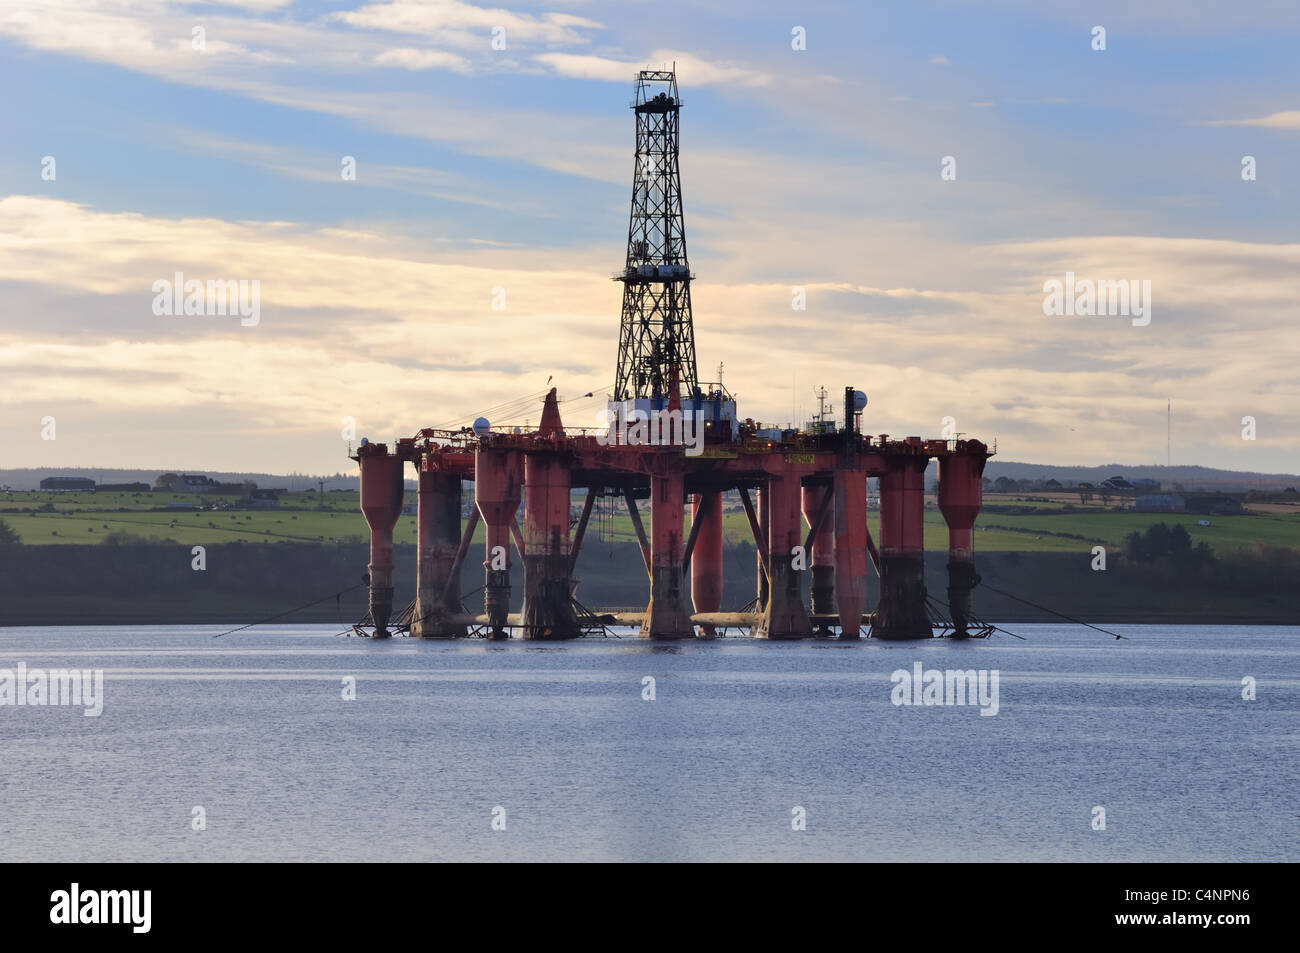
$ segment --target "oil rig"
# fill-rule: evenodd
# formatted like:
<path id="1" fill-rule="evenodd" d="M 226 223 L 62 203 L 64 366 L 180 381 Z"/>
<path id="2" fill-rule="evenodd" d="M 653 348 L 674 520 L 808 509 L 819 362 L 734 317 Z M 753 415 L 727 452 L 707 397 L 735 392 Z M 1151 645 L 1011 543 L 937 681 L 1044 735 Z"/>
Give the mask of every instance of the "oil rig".
<path id="1" fill-rule="evenodd" d="M 483 417 L 461 430 L 424 429 L 392 447 L 363 440 L 354 457 L 360 469 L 360 502 L 370 530 L 369 613 L 355 631 L 383 639 L 395 631 L 425 638 L 486 637 L 556 640 L 580 637 L 606 625 L 634 625 L 648 639 L 711 638 L 732 627 L 766 639 L 860 638 L 865 624 L 871 637 L 887 639 L 982 636 L 992 630 L 972 612 L 971 593 L 979 581 L 973 561 L 973 527 L 982 502 L 982 475 L 991 449 L 980 440 L 901 438 L 863 433 L 866 394 L 846 386 L 840 426 L 823 412 L 804 429 L 770 429 L 738 416 L 735 397 L 718 382 L 700 382 L 697 369 L 679 166 L 680 99 L 674 70 L 641 70 L 635 89 L 636 154 L 625 266 L 613 278 L 623 286 L 616 378 L 602 428 L 566 428 L 555 388 L 547 393 L 537 429 L 495 428 Z M 576 600 L 574 570 L 596 502 L 604 497 L 625 504 L 638 540 L 648 583 L 648 605 L 640 612 L 590 610 Z M 757 562 L 755 599 L 740 611 L 723 612 L 723 494 L 738 494 L 753 536 Z M 925 590 L 923 534 L 925 475 L 930 459 L 938 460 L 938 504 L 949 533 L 946 615 Z M 393 531 L 402 512 L 406 463 L 418 474 L 416 595 L 405 611 L 394 613 Z M 486 534 L 481 613 L 466 609 L 459 576 L 481 522 Z M 868 478 L 879 480 L 879 544 L 868 531 Z M 512 613 L 510 568 L 516 555 L 523 565 L 522 613 Z M 880 579 L 878 604 L 866 612 L 869 564 Z M 474 506 L 462 528 L 462 490 L 472 482 Z M 570 516 L 576 490 L 584 491 L 580 517 Z M 641 519 L 640 501 L 649 506 L 649 533 Z"/>

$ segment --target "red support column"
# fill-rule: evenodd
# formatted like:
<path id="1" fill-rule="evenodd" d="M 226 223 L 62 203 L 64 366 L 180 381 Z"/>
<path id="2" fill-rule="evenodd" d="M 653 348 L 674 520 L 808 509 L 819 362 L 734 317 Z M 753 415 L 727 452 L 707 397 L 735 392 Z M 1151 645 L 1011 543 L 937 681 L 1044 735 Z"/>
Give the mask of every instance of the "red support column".
<path id="1" fill-rule="evenodd" d="M 493 640 L 507 638 L 506 628 L 510 604 L 511 529 L 522 497 L 523 467 L 521 456 L 517 451 L 481 448 L 475 456 L 475 490 L 476 504 L 486 526 L 484 610 L 488 617 Z"/>
<path id="2" fill-rule="evenodd" d="M 756 551 L 756 611 L 760 613 L 764 612 L 769 600 L 769 580 L 767 574 L 767 567 L 762 552 Z M 756 500 L 755 504 L 760 532 L 764 540 L 768 539 L 770 528 L 770 494 L 764 489 L 757 489 L 756 494 Z"/>
<path id="3" fill-rule="evenodd" d="M 425 456 L 419 463 L 418 486 L 417 535 L 418 552 L 416 613 L 411 625 L 411 635 L 426 638 L 448 638 L 466 636 L 465 626 L 448 623 L 446 616 L 460 612 L 458 584 L 451 586 L 452 593 L 448 595 L 448 584 L 455 566 L 460 537 L 461 483 L 459 474 L 438 472 L 429 468 L 433 462 Z"/>
<path id="4" fill-rule="evenodd" d="M 582 633 L 574 610 L 571 577 L 569 513 L 570 501 L 570 477 L 567 461 L 556 451 L 526 452 L 524 464 L 525 497 L 524 560 L 525 586 L 523 617 L 524 638 L 541 640 L 555 640 L 579 637 Z"/>
<path id="5" fill-rule="evenodd" d="M 837 469 L 834 474 L 835 511 L 834 534 L 835 598 L 840 621 L 840 638 L 859 639 L 863 611 L 866 601 L 867 563 L 866 488 L 866 473 L 858 470 Z"/>
<path id="6" fill-rule="evenodd" d="M 385 444 L 367 444 L 357 449 L 360 474 L 360 504 L 370 530 L 370 558 L 368 573 L 370 612 L 376 638 L 389 638 L 387 626 L 392 614 L 393 598 L 393 531 L 400 516 L 403 503 L 403 460 L 395 455 L 389 455 Z"/>
<path id="7" fill-rule="evenodd" d="M 923 520 L 924 516 L 924 475 L 928 458 L 920 455 L 900 454 L 888 458 L 888 469 L 880 476 L 881 520 L 881 593 L 872 628 L 872 636 L 884 639 L 917 639 L 934 637 L 925 601 Z"/>
<path id="8" fill-rule="evenodd" d="M 971 614 L 971 592 L 980 579 L 975 570 L 973 555 L 973 527 L 982 504 L 982 475 L 987 458 L 987 447 L 979 441 L 958 441 L 955 452 L 941 458 L 939 466 L 939 506 L 949 530 L 948 602 L 954 627 L 953 638 L 967 638 Z"/>
<path id="9" fill-rule="evenodd" d="M 682 588 L 684 583 L 682 560 L 683 547 L 684 475 L 681 469 L 670 467 L 666 473 L 651 475 L 651 599 L 639 633 L 642 638 L 669 639 L 694 638 L 695 632 L 684 603 Z"/>
<path id="10" fill-rule="evenodd" d="M 723 549 L 722 496 L 720 492 L 708 492 L 695 495 L 692 512 L 692 524 L 701 523 L 691 556 L 691 591 L 694 610 L 699 613 L 720 611 L 722 602 L 723 571 L 722 554 Z M 716 634 L 714 626 L 700 626 L 703 637 L 713 638 Z"/>
<path id="11" fill-rule="evenodd" d="M 834 595 L 835 574 L 834 563 L 834 520 L 832 514 L 826 514 L 813 537 L 811 551 L 804 555 L 811 570 L 811 607 L 813 615 L 830 616 L 835 614 Z M 822 509 L 824 501 L 833 494 L 833 487 L 828 485 L 802 487 L 802 512 L 810 533 Z M 829 636 L 829 629 L 825 622 L 820 622 L 817 629 L 818 636 Z"/>
<path id="12" fill-rule="evenodd" d="M 802 545 L 799 478 L 791 474 L 777 474 L 770 477 L 765 495 L 769 521 L 768 542 L 769 587 L 767 603 L 754 634 L 758 638 L 781 639 L 799 639 L 813 636 L 812 627 L 802 601 L 799 571 L 793 567 L 795 548 Z"/>

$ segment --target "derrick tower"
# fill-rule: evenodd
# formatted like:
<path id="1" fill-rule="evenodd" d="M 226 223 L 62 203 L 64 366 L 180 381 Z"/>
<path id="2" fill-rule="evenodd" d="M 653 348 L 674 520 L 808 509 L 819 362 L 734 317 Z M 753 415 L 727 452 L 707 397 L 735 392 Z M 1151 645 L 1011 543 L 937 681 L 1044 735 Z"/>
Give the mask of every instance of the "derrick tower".
<path id="1" fill-rule="evenodd" d="M 619 401 L 639 398 L 670 399 L 676 381 L 678 394 L 693 395 L 698 385 L 690 292 L 691 275 L 687 256 L 679 168 L 679 97 L 674 70 L 639 71 L 633 108 L 636 121 L 635 164 L 625 270 L 614 277 L 624 285 L 614 400 Z"/>

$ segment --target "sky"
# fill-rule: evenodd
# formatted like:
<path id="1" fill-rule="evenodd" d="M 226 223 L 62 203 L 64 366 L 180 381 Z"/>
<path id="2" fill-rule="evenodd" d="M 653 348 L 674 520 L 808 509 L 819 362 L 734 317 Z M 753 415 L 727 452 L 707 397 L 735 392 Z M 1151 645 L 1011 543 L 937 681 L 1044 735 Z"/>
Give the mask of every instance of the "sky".
<path id="1" fill-rule="evenodd" d="M 1063 465 L 1165 463 L 1167 400 L 1172 402 L 1172 463 L 1300 473 L 1300 241 L 1300 155 L 1299 4 L 1282 2 L 1008 0 L 994 3 L 545 2 L 478 6 L 457 0 L 0 1 L 0 467 L 145 467 L 322 473 L 349 472 L 348 436 L 385 440 L 455 423 L 557 385 L 569 425 L 589 425 L 614 378 L 623 262 L 633 169 L 635 71 L 676 64 L 683 102 L 681 171 L 701 379 L 723 379 L 744 417 L 784 425 L 816 410 L 815 387 L 867 392 L 866 432 L 939 437 L 949 416 L 958 432 L 997 442 L 1000 459 Z M 1046 315 L 1044 284 L 1070 273 L 1087 280 L 1151 282 L 1149 323 L 1114 314 Z M 155 281 L 257 281 L 258 319 L 156 312 Z M 527 404 L 501 425 L 537 422 Z"/>

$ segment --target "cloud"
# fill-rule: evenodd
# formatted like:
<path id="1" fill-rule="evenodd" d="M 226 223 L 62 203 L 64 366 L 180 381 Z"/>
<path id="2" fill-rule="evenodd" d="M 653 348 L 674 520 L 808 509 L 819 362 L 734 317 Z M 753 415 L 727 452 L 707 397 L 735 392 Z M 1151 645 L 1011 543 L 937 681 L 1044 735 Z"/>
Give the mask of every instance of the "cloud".
<path id="1" fill-rule="evenodd" d="M 624 138 L 612 131 L 627 129 L 623 116 L 591 118 L 520 108 L 477 108 L 446 98 L 406 92 L 320 91 L 289 86 L 257 84 L 248 93 L 264 102 L 337 116 L 386 132 L 446 143 L 468 154 L 500 157 L 580 177 L 625 185 L 631 162 Z M 519 142 L 529 142 L 529 148 L 521 151 Z M 439 122 L 429 123 L 430 115 L 438 115 Z"/>
<path id="2" fill-rule="evenodd" d="M 212 5 L 219 7 L 233 7 L 262 12 L 282 9 L 292 4 L 294 0 L 211 0 Z"/>
<path id="3" fill-rule="evenodd" d="M 332 17 L 353 26 L 375 30 L 433 36 L 443 31 L 468 30 L 481 31 L 483 48 L 489 49 L 493 29 L 504 29 L 507 44 L 520 40 L 528 42 L 575 45 L 590 42 L 583 30 L 601 30 L 601 23 L 572 15 L 551 13 L 535 16 L 520 14 L 497 8 L 482 8 L 454 0 L 391 0 L 393 2 L 370 4 L 353 11 L 338 12 Z"/>
<path id="4" fill-rule="evenodd" d="M 469 72 L 471 68 L 469 61 L 459 55 L 444 51 L 404 47 L 386 50 L 376 56 L 374 61 L 377 65 L 398 67 L 411 70 L 447 69 L 463 73 Z"/>
<path id="5" fill-rule="evenodd" d="M 474 6 L 454 0 L 398 0 L 332 13 L 315 20 L 265 16 L 288 4 L 275 0 L 246 0 L 216 6 L 200 15 L 184 0 L 142 0 L 138 4 L 113 0 L 29 0 L 23 4 L 0 7 L 0 33 L 37 50 L 75 55 L 180 82 L 244 92 L 253 82 L 267 82 L 267 67 L 292 64 L 300 68 L 294 82 L 307 86 L 302 70 L 352 72 L 369 64 L 414 69 L 450 69 L 466 73 L 476 64 L 486 70 L 517 67 L 492 48 L 492 29 L 504 27 L 509 48 L 528 44 L 587 46 L 590 32 L 603 29 L 596 21 L 561 13 L 536 16 Z M 394 46 L 388 33 L 421 36 L 421 46 Z M 200 24 L 205 31 L 206 49 L 194 50 L 191 30 Z"/>
<path id="6" fill-rule="evenodd" d="M 663 50 L 658 50 L 649 54 L 644 61 L 618 60 L 597 56 L 560 53 L 537 54 L 532 58 L 561 76 L 610 82 L 627 83 L 634 79 L 639 70 L 675 63 L 680 83 L 691 86 L 728 85 L 748 87 L 768 86 L 773 80 L 769 74 L 734 64 L 711 62 L 693 54 Z"/>
<path id="7" fill-rule="evenodd" d="M 313 221 L 225 221 L 209 192 L 178 193 L 123 179 L 107 200 L 84 181 L 73 194 L 104 206 L 13 196 L 0 203 L 0 335 L 6 381 L 18 410 L 81 396 L 80 374 L 104 383 L 82 399 L 105 428 L 139 413 L 141 440 L 155 440 L 146 415 L 164 406 L 202 413 L 220 454 L 246 454 L 237 423 L 288 433 L 357 403 L 405 430 L 517 393 L 531 374 L 612 376 L 619 298 L 607 275 L 621 260 L 631 159 L 626 94 L 636 69 L 676 61 L 684 88 L 763 89 L 763 96 L 701 97 L 682 159 L 701 366 L 724 359 L 746 414 L 763 419 L 791 414 L 787 378 L 795 371 L 800 401 L 815 381 L 870 387 L 874 430 L 929 433 L 945 412 L 1037 460 L 1058 452 L 1113 460 L 1116 447 L 1143 447 L 1143 415 L 1171 391 L 1208 447 L 1229 411 L 1286 419 L 1293 401 L 1295 246 L 1248 240 L 1283 234 L 1283 205 L 1266 215 L 1241 201 L 1226 203 L 1187 172 L 1187 141 L 1162 135 L 1190 116 L 1250 116 L 1259 100 L 1192 97 L 1145 141 L 1077 133 L 1049 110 L 989 109 L 1036 87 L 1026 79 L 959 90 L 915 50 L 865 64 L 755 51 L 709 22 L 671 37 L 710 36 L 708 52 L 648 48 L 667 42 L 638 27 L 641 6 L 605 8 L 629 21 L 605 42 L 605 25 L 529 2 L 526 14 L 463 3 L 367 3 L 337 16 L 274 0 L 199 5 L 163 0 L 33 0 L 0 8 L 0 33 L 35 50 L 69 55 L 328 117 L 270 124 L 279 111 L 229 103 L 230 117 L 170 110 L 167 84 L 130 82 L 141 119 L 115 134 L 156 143 L 170 136 L 175 151 L 323 183 L 340 181 L 331 142 L 360 160 L 354 189 L 383 188 L 458 202 L 450 240 L 439 223 L 373 220 L 357 200 L 330 209 L 336 193 L 236 170 L 272 198 L 263 218 Z M 150 282 L 181 269 L 187 276 L 262 280 L 264 324 L 249 331 L 219 320 L 159 319 L 148 311 Z M 1070 270 L 1083 277 L 1152 279 L 1156 317 L 1147 330 L 1104 319 L 1047 320 L 1041 313 L 1042 281 Z M 1208 123 L 1295 129 L 1297 112 Z M 1154 187 L 1115 176 L 1126 164 L 1172 170 Z M 541 245 L 513 226 L 523 214 L 553 216 Z M 959 155 L 961 182 L 940 183 L 935 157 Z M 1052 443 L 1063 419 L 1087 422 L 1068 449 Z M 208 54 L 189 48 L 189 29 L 199 15 L 208 28 Z M 620 85 L 588 94 L 552 77 Z M 490 50 L 491 26 L 505 26 L 510 53 Z M 215 130 L 238 128 L 264 142 L 220 141 Z M 507 288 L 507 312 L 487 309 L 491 287 Z M 840 71 L 835 84 L 800 72 L 805 65 Z M 791 311 L 791 286 L 807 289 L 809 310 Z M 52 74 L 62 62 L 48 54 L 23 58 Z M 490 73 L 529 74 L 480 84 L 460 79 Z M 1167 214 L 1196 199 L 1214 214 Z M 133 197 L 165 214 L 131 213 Z M 104 441 L 86 453 L 127 453 Z M 557 189 L 555 171 L 583 178 Z M 299 212 L 304 194 L 327 199 Z"/>
<path id="8" fill-rule="evenodd" d="M 346 184 L 346 188 L 379 188 L 461 204 L 509 211 L 514 215 L 526 215 L 550 218 L 556 214 L 527 190 L 506 195 L 499 186 L 437 168 L 394 165 L 372 161 L 364 153 L 353 168 L 357 177 Z M 226 160 L 302 180 L 341 185 L 341 156 L 335 154 L 288 145 L 257 143 L 191 130 L 182 130 L 161 124 L 149 127 L 151 140 L 184 153 L 221 156 Z"/>
<path id="9" fill-rule="evenodd" d="M 1300 27 L 1300 10 L 1292 0 L 1253 0 L 1241 6 L 1239 16 L 1226 16 L 1223 0 L 1147 0 L 1139 5 L 1127 0 L 1096 0 L 1082 6 L 1075 0 L 1003 0 L 998 6 L 1031 22 L 1044 21 L 1051 18 L 1086 30 L 1094 24 L 1124 23 L 1126 33 L 1144 40 L 1162 38 L 1180 34 L 1207 34 L 1214 37 L 1227 37 L 1235 34 L 1263 32 L 1274 34 L 1293 32 Z"/>
<path id="10" fill-rule="evenodd" d="M 608 280 L 610 248 L 474 246 L 431 250 L 385 228 L 311 228 L 289 222 L 233 222 L 212 218 L 160 218 L 33 196 L 0 199 L 0 276 L 8 300 L 22 302 L 0 317 L 0 364 L 17 418 L 70 415 L 89 421 L 134 419 L 160 408 L 206 414 L 201 447 L 236 466 L 252 465 L 249 433 L 284 438 L 319 430 L 325 440 L 345 413 L 400 434 L 465 415 L 539 387 L 551 372 L 571 394 L 600 389 L 613 376 L 619 292 Z M 737 280 L 723 260 L 692 286 L 701 367 L 725 360 L 727 385 L 741 395 L 744 415 L 782 423 L 818 383 L 861 386 L 871 392 L 871 432 L 931 434 L 951 414 L 966 432 L 1001 438 L 1004 454 L 1048 462 L 1104 461 L 1141 458 L 1170 394 L 1181 404 L 1183 425 L 1205 445 L 1242 453 L 1230 415 L 1287 418 L 1293 402 L 1294 358 L 1300 337 L 1292 319 L 1294 275 L 1300 268 L 1300 246 L 1151 236 L 1083 236 L 1027 242 L 944 246 L 904 227 L 875 225 L 877 248 L 900 259 L 941 258 L 946 288 L 934 287 L 934 270 L 914 269 L 924 285 L 873 285 L 851 279 L 862 270 L 862 245 L 843 248 L 844 235 L 820 223 L 783 241 L 808 244 L 840 278 L 804 281 L 789 263 L 786 246 L 748 222 L 737 222 L 721 248 L 762 280 Z M 1089 278 L 1150 278 L 1156 307 L 1150 327 L 1134 328 L 1123 318 L 1046 318 L 1041 313 L 1042 282 L 1068 270 Z M 151 282 L 179 271 L 196 278 L 260 280 L 263 323 L 243 329 L 236 319 L 152 315 Z M 172 458 L 181 443 L 142 424 L 130 452 L 151 459 Z M 87 433 L 77 451 L 108 466 L 122 447 Z M 332 469 L 336 446 L 326 448 L 280 464 L 286 468 Z M 791 310 L 794 284 L 805 285 L 806 311 Z M 1067 447 L 1052 440 L 1066 423 L 1078 428 Z M 493 288 L 505 288 L 506 310 L 491 309 Z M 1266 437 L 1284 452 L 1295 443 L 1281 432 Z"/>
<path id="11" fill-rule="evenodd" d="M 946 56 L 940 55 L 935 55 L 930 58 L 928 62 L 935 65 L 951 65 L 949 60 Z"/>
<path id="12" fill-rule="evenodd" d="M 1300 128 L 1300 110 L 1276 112 L 1262 117 L 1228 120 L 1220 120 L 1204 121 L 1194 124 L 1206 126 L 1245 126 L 1292 130 Z"/>

